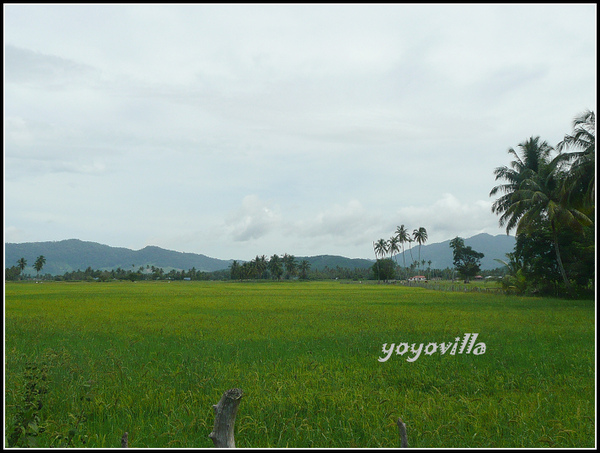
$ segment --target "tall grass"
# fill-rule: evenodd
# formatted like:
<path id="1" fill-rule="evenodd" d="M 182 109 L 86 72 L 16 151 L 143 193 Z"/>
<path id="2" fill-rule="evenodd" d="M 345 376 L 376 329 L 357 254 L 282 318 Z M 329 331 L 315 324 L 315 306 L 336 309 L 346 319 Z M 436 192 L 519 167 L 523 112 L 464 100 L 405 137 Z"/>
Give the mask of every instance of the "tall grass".
<path id="1" fill-rule="evenodd" d="M 239 387 L 244 391 L 236 423 L 236 446 L 242 447 L 398 447 L 400 443 L 395 421 L 399 416 L 406 422 L 410 447 L 594 447 L 595 439 L 594 301 L 525 298 L 479 293 L 465 294 L 404 287 L 314 282 L 274 283 L 157 282 L 121 283 L 75 283 L 7 284 L 5 289 L 6 433 L 18 425 L 28 379 L 27 365 L 43 366 L 48 377 L 39 416 L 41 432 L 31 435 L 39 446 L 119 447 L 122 433 L 128 430 L 130 447 L 213 447 L 209 437 L 215 417 L 211 407 L 228 388 Z M 387 362 L 378 362 L 383 344 L 445 342 L 474 331 L 487 346 L 486 354 L 422 355 L 413 363 L 394 353 Z"/>

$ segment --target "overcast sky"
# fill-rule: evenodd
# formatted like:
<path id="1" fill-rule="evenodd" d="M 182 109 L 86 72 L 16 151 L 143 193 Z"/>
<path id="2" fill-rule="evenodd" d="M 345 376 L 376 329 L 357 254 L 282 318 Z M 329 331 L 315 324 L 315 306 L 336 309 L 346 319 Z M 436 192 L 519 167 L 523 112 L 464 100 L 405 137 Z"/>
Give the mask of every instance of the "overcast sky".
<path id="1" fill-rule="evenodd" d="M 372 241 L 391 237 L 399 224 L 411 230 L 425 226 L 431 243 L 480 233 L 505 234 L 491 210 L 495 168 L 511 163 L 506 150 L 535 135 L 555 146 L 572 128 L 572 119 L 587 109 L 596 111 L 596 4 L 473 5 L 4 5 L 4 242 L 53 241 L 74 238 L 137 250 L 149 245 L 225 259 L 250 260 L 256 255 L 291 254 L 298 256 L 330 254 L 374 259 Z"/>

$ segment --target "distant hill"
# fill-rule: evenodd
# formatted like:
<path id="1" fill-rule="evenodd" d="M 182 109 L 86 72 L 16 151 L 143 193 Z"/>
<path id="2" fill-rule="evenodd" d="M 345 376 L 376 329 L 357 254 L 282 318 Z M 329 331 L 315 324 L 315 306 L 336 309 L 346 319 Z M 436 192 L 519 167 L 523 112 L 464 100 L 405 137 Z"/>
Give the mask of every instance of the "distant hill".
<path id="1" fill-rule="evenodd" d="M 494 259 L 506 260 L 506 254 L 514 251 L 515 241 L 515 236 L 503 235 L 504 234 L 493 236 L 487 233 L 483 233 L 469 238 L 463 238 L 466 246 L 470 246 L 476 251 L 483 253 L 484 257 L 481 261 L 481 270 L 487 270 L 494 269 L 503 266 Z M 431 260 L 431 268 L 438 269 L 453 268 L 453 252 L 449 245 L 451 240 L 448 240 L 440 243 L 427 244 L 421 245 L 421 260 L 427 261 Z M 413 243 L 412 250 L 412 258 L 418 260 L 419 253 L 418 244 Z M 404 254 L 407 266 L 412 262 L 411 255 L 405 243 L 405 250 Z M 403 254 L 399 253 L 395 258 L 402 267 L 403 264 Z"/>
<path id="2" fill-rule="evenodd" d="M 126 270 L 139 269 L 139 267 L 154 266 L 168 271 L 172 269 L 187 270 L 194 268 L 201 271 L 209 272 L 228 268 L 232 261 L 211 258 L 200 254 L 176 252 L 153 246 L 148 246 L 140 250 L 136 251 L 125 248 L 113 247 L 93 242 L 88 242 L 75 239 L 51 242 L 5 243 L 5 268 L 14 266 L 21 257 L 26 258 L 27 266 L 24 272 L 34 275 L 33 265 L 38 256 L 43 255 L 46 259 L 46 264 L 42 270 L 43 274 L 59 275 L 78 270 L 84 270 L 90 267 L 95 270 L 108 270 L 120 268 Z"/>
<path id="3" fill-rule="evenodd" d="M 336 267 L 353 269 L 357 268 L 362 269 L 366 269 L 372 267 L 374 263 L 374 260 L 362 259 L 351 259 L 340 256 L 326 255 L 318 255 L 320 256 L 306 257 L 295 257 L 299 264 L 302 260 L 306 260 L 310 265 L 311 270 L 321 271 L 327 267 L 334 270 Z"/>
<path id="4" fill-rule="evenodd" d="M 167 272 L 172 269 L 185 270 L 194 269 L 207 272 L 227 269 L 233 260 L 222 260 L 208 257 L 201 254 L 177 252 L 150 245 L 138 251 L 74 239 L 60 241 L 23 243 L 5 243 L 5 268 L 14 266 L 20 258 L 25 258 L 28 263 L 24 273 L 35 275 L 33 264 L 38 256 L 44 255 L 46 262 L 42 274 L 60 275 L 77 270 L 84 270 L 90 267 L 95 270 L 108 270 L 120 268 L 127 270 L 135 270 L 147 266 L 161 268 Z M 485 233 L 465 239 L 465 244 L 485 255 L 482 261 L 482 270 L 494 269 L 502 266 L 493 259 L 506 259 L 506 253 L 514 251 L 515 237 L 504 235 L 493 236 Z M 374 259 L 352 259 L 340 256 L 326 255 L 308 257 L 296 257 L 297 261 L 308 260 L 312 270 L 322 270 L 326 267 L 333 269 L 337 268 L 364 269 L 373 266 Z M 453 267 L 452 250 L 449 246 L 450 240 L 441 243 L 425 244 L 421 247 L 421 260 L 431 261 L 431 268 L 443 269 Z M 412 245 L 412 258 L 418 259 L 418 246 Z M 409 266 L 412 261 L 410 252 L 405 249 L 406 263 Z M 402 253 L 393 258 L 402 266 L 403 262 Z"/>

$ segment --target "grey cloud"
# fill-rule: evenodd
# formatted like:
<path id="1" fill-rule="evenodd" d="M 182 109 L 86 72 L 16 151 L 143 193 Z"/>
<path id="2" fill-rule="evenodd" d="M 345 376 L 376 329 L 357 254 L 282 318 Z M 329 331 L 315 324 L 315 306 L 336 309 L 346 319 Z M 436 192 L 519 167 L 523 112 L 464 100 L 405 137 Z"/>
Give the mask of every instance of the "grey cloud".
<path id="1" fill-rule="evenodd" d="M 366 211 L 359 201 L 353 200 L 344 205 L 336 204 L 321 212 L 311 220 L 306 222 L 300 223 L 299 228 L 300 234 L 307 237 L 330 236 L 345 236 L 354 234 L 364 229 L 368 221 L 365 217 Z"/>
<path id="2" fill-rule="evenodd" d="M 429 231 L 429 242 L 445 240 L 458 234 L 469 236 L 483 232 L 489 232 L 496 235 L 498 230 L 497 219 L 491 212 L 491 201 L 463 202 L 451 193 L 443 193 L 441 198 L 428 205 L 422 204 L 418 206 L 405 206 L 396 211 L 396 215 L 410 230 L 423 226 Z"/>
<path id="3" fill-rule="evenodd" d="M 95 160 L 90 162 L 82 161 L 62 161 L 54 159 L 30 159 L 8 158 L 7 161 L 11 168 L 11 173 L 7 175 L 10 179 L 24 177 L 28 174 L 69 173 L 73 173 L 91 175 L 104 173 L 107 169 L 106 165 L 102 162 Z"/>
<path id="4" fill-rule="evenodd" d="M 94 231 L 93 240 L 135 243 L 149 237 L 171 241 L 169 247 L 230 258 L 288 250 L 290 244 L 307 254 L 332 252 L 372 257 L 372 240 L 390 237 L 398 223 L 429 229 L 431 242 L 482 230 L 501 231 L 487 204 L 495 167 L 507 164 L 506 149 L 535 133 L 554 143 L 569 131 L 571 118 L 584 108 L 595 109 L 595 8 L 591 5 L 446 6 L 442 5 L 149 5 L 71 6 L 14 5 L 6 8 L 5 89 L 5 143 L 7 199 L 14 200 L 6 210 L 7 225 L 24 240 L 37 240 L 47 229 L 38 219 L 23 220 L 19 213 L 43 208 L 37 187 L 43 187 L 51 211 L 60 212 L 65 193 L 83 206 L 95 194 L 108 192 L 106 211 L 88 210 L 89 224 L 120 211 L 119 230 Z M 91 235 L 86 219 L 70 218 L 55 229 L 58 240 L 69 231 L 75 236 Z M 140 225 L 138 220 L 158 211 L 166 221 Z M 121 194 L 136 194 L 136 204 Z"/>
<path id="5" fill-rule="evenodd" d="M 226 227 L 234 241 L 239 242 L 244 242 L 252 240 L 259 239 L 268 234 L 280 224 L 280 217 L 278 213 L 255 195 L 250 195 L 243 198 L 242 207 L 234 213 L 229 215 L 226 223 Z"/>
<path id="6" fill-rule="evenodd" d="M 8 44 L 5 47 L 5 80 L 9 83 L 32 84 L 44 87 L 63 88 L 69 88 L 75 83 L 79 83 L 90 78 L 99 76 L 99 71 L 91 66 L 77 61 L 53 55 L 46 54 Z"/>

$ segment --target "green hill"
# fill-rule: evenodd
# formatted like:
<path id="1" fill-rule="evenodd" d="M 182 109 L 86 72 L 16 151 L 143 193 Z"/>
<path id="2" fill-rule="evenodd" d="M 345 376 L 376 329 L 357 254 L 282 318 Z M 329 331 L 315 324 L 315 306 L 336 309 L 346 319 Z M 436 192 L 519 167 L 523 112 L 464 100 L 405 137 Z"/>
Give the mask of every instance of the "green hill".
<path id="1" fill-rule="evenodd" d="M 320 256 L 306 257 L 296 257 L 297 261 L 300 262 L 304 260 L 308 261 L 310 265 L 310 269 L 320 271 L 326 268 L 334 269 L 339 266 L 341 268 L 348 268 L 352 269 L 356 268 L 363 269 L 369 268 L 374 265 L 374 260 L 362 259 L 351 259 L 340 256 L 326 255 L 318 255 Z"/>
<path id="2" fill-rule="evenodd" d="M 506 260 L 506 254 L 510 252 L 514 251 L 515 239 L 513 236 L 505 235 L 499 235 L 493 236 L 487 233 L 483 233 L 472 237 L 465 239 L 465 245 L 470 246 L 475 250 L 484 254 L 484 258 L 481 261 L 481 270 L 487 270 L 494 269 L 503 266 L 494 259 Z M 453 252 L 449 245 L 451 240 L 448 240 L 440 243 L 427 244 L 421 245 L 420 259 L 426 261 L 426 267 L 430 266 L 427 261 L 431 260 L 431 269 L 438 269 L 453 268 Z M 405 247 L 404 255 L 407 267 L 413 260 L 418 261 L 419 253 L 418 245 L 413 244 L 412 249 L 412 253 Z M 402 267 L 403 264 L 403 254 L 399 253 L 395 258 Z"/>
<path id="3" fill-rule="evenodd" d="M 127 270 L 136 270 L 140 267 L 153 266 L 167 270 L 171 269 L 184 270 L 193 269 L 208 272 L 225 269 L 230 265 L 231 261 L 222 260 L 208 257 L 200 254 L 176 252 L 153 246 L 149 246 L 137 251 L 73 239 L 60 241 L 24 243 L 5 243 L 5 267 L 13 267 L 21 257 L 25 258 L 28 263 L 24 273 L 35 274 L 33 264 L 38 256 L 43 255 L 46 259 L 46 264 L 42 270 L 42 274 L 61 275 L 67 272 L 86 269 L 90 267 L 95 270 L 107 270 L 121 268 Z"/>
<path id="4" fill-rule="evenodd" d="M 186 253 L 163 249 L 155 246 L 149 246 L 137 251 L 74 239 L 60 241 L 23 243 L 5 243 L 5 268 L 15 266 L 20 258 L 25 258 L 28 264 L 24 273 L 35 275 L 33 264 L 38 256 L 43 255 L 46 259 L 46 264 L 42 270 L 43 274 L 59 275 L 78 270 L 84 270 L 90 267 L 95 270 L 107 270 L 120 268 L 126 270 L 136 270 L 140 267 L 157 267 L 168 271 L 172 269 L 187 270 L 194 268 L 200 271 L 209 272 L 227 269 L 233 260 L 222 260 L 208 257 L 202 254 Z M 481 262 L 483 271 L 501 266 L 494 258 L 505 259 L 507 253 L 514 250 L 515 237 L 503 235 L 493 236 L 486 233 L 465 239 L 465 244 L 485 255 Z M 297 261 L 308 260 L 312 270 L 320 271 L 327 267 L 333 270 L 337 267 L 353 269 L 357 268 L 364 269 L 373 266 L 374 259 L 347 258 L 342 256 L 320 255 L 308 257 L 296 257 Z M 441 243 L 426 244 L 421 247 L 421 260 L 431 261 L 431 268 L 444 269 L 453 266 L 449 239 Z M 405 249 L 406 266 L 419 257 L 418 246 L 412 246 L 412 254 Z M 402 266 L 404 261 L 402 253 L 393 258 Z"/>

